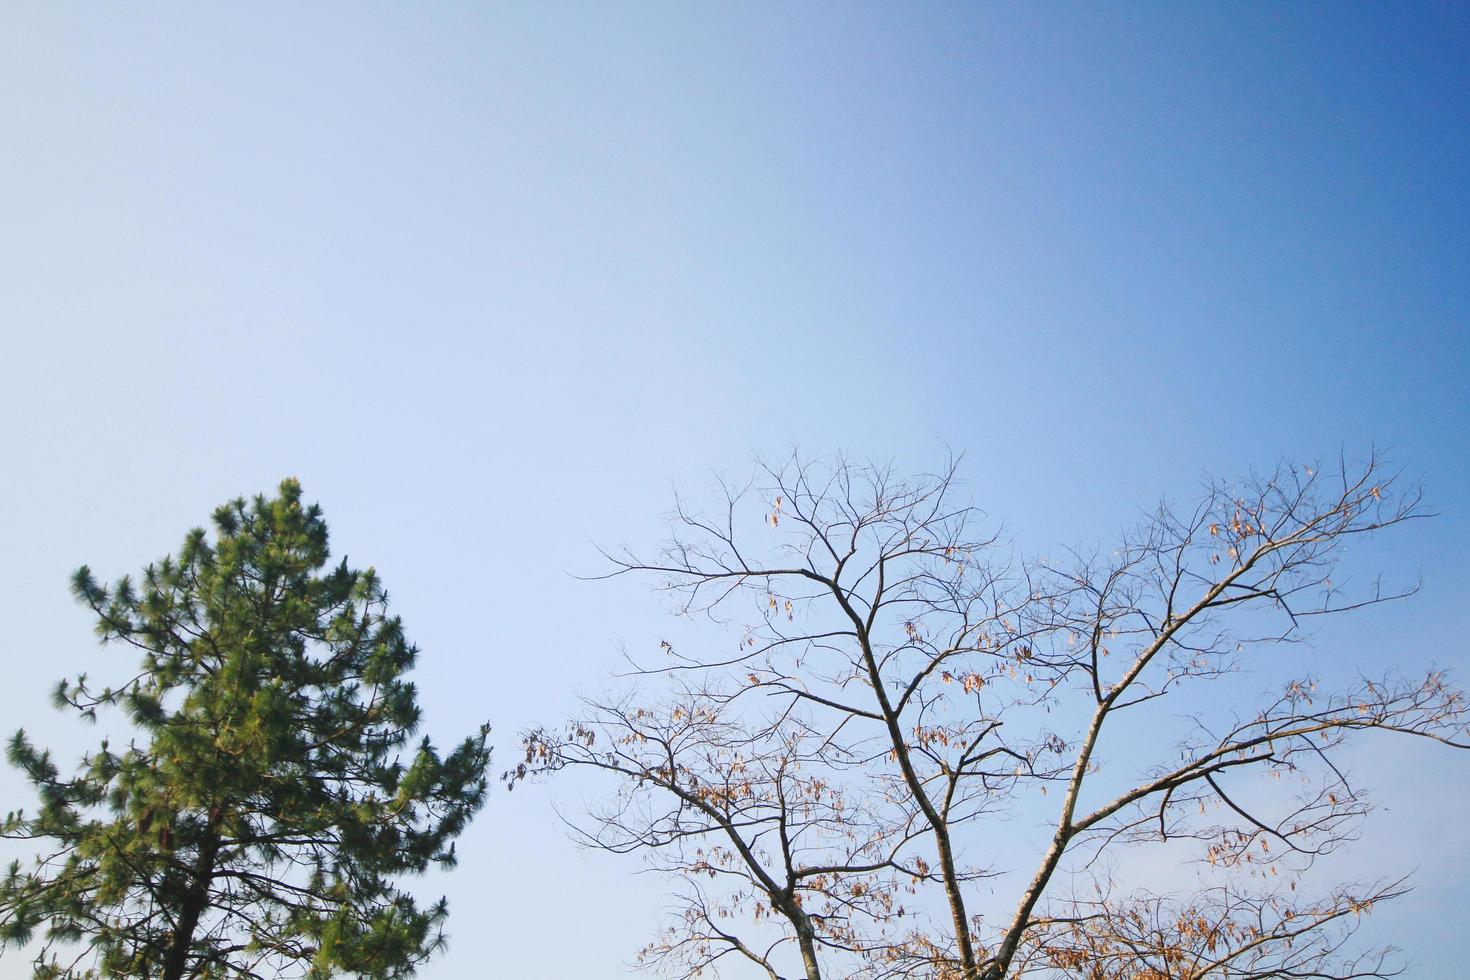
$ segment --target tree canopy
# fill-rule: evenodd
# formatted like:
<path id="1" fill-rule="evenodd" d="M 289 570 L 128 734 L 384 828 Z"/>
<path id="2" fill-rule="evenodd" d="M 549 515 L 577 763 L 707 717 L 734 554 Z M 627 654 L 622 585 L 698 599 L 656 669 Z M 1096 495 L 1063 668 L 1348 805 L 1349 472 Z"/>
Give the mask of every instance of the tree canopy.
<path id="1" fill-rule="evenodd" d="M 954 467 L 910 477 L 889 466 L 790 456 L 700 507 L 678 501 L 668 542 L 654 553 L 608 552 L 609 575 L 645 574 L 677 599 L 677 610 L 739 627 L 708 642 L 662 643 L 657 659 L 635 658 L 629 691 L 589 701 L 569 724 L 527 732 L 524 759 L 506 778 L 576 770 L 610 779 L 610 801 L 577 822 L 585 843 L 616 852 L 639 852 L 678 881 L 680 904 L 668 928 L 644 949 L 644 961 L 680 978 L 743 959 L 759 975 L 944 980 L 1179 980 L 1393 976 L 1389 954 L 1349 940 L 1361 912 L 1402 892 L 1402 880 L 1326 882 L 1305 874 L 1319 857 L 1347 841 L 1371 803 L 1345 767 L 1344 748 L 1360 735 L 1393 734 L 1470 748 L 1466 698 L 1437 670 L 1397 656 L 1374 673 L 1323 683 L 1297 645 L 1309 624 L 1407 595 L 1374 585 L 1354 596 L 1332 580 L 1344 547 L 1423 515 L 1419 491 L 1372 457 L 1360 465 L 1290 465 L 1238 482 L 1214 482 L 1188 507 L 1159 506 L 1113 547 L 1028 558 L 982 527 L 984 517 L 957 492 Z M 1198 869 L 1198 888 L 1112 880 L 1121 853 Z M 1028 842 L 1016 828 L 1040 825 Z"/>
<path id="2" fill-rule="evenodd" d="M 135 733 L 124 749 L 103 742 L 71 776 L 20 731 L 11 739 L 7 755 L 35 787 L 41 802 L 34 812 L 13 811 L 0 826 L 3 836 L 46 845 L 32 866 L 12 865 L 0 885 L 0 940 L 8 949 L 34 943 L 36 976 L 206 978 L 353 974 L 377 978 L 409 976 L 444 944 L 445 901 L 422 906 L 396 883 L 396 877 L 454 863 L 454 841 L 485 799 L 486 726 L 442 756 L 426 738 L 413 742 L 421 720 L 414 685 L 404 678 L 417 657 L 375 571 L 329 564 L 328 529 L 318 505 L 303 505 L 299 483 L 288 478 L 274 498 L 236 499 L 213 512 L 214 539 L 200 528 L 188 533 L 179 552 L 105 588 L 84 565 L 73 576 L 73 593 L 94 613 L 103 643 L 126 645 L 142 656 L 132 677 L 99 689 L 84 675 L 55 689 L 56 705 L 94 719 L 100 709 L 121 708 Z"/>

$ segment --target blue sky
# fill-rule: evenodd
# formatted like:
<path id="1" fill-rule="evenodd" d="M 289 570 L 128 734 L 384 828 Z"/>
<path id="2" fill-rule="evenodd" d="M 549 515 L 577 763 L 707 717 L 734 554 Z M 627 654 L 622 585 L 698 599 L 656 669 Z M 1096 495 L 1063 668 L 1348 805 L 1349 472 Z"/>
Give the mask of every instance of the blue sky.
<path id="1" fill-rule="evenodd" d="M 614 666 L 618 645 L 653 647 L 665 626 L 661 602 L 632 583 L 589 585 L 567 575 L 593 565 L 593 544 L 654 541 L 671 485 L 698 492 L 711 469 L 744 470 L 751 454 L 800 445 L 929 465 L 953 446 L 975 499 L 1027 549 L 1105 541 L 1161 496 L 1186 497 L 1201 477 L 1377 445 L 1426 479 L 1438 518 L 1374 545 L 1373 560 L 1424 575 L 1424 592 L 1339 638 L 1352 661 L 1466 664 L 1470 429 L 1470 8 L 1424 5 L 320 5 L 265 7 L 7 5 L 0 9 L 0 535 L 0 608 L 7 624 L 4 717 L 65 748 L 86 742 L 45 706 L 48 685 L 62 673 L 113 669 L 65 589 L 78 563 L 115 576 L 166 552 L 219 501 L 297 475 L 325 508 L 339 553 L 378 566 L 424 656 L 419 677 L 430 729 L 446 740 L 489 718 L 507 764 L 522 726 L 559 717 Z M 625 861 L 578 852 L 548 816 L 548 799 L 576 808 L 575 789 L 497 795 L 462 845 L 463 870 L 424 887 L 451 895 L 453 945 L 427 976 L 611 977 L 653 927 L 663 892 Z M 1465 805 L 1466 760 L 1389 749 L 1364 756 L 1370 779 L 1406 798 L 1374 820 L 1359 851 L 1419 867 L 1420 892 L 1372 923 L 1434 977 L 1451 976 L 1467 867 L 1464 824 L 1441 816 Z M 7 809 L 21 788 L 0 775 Z"/>

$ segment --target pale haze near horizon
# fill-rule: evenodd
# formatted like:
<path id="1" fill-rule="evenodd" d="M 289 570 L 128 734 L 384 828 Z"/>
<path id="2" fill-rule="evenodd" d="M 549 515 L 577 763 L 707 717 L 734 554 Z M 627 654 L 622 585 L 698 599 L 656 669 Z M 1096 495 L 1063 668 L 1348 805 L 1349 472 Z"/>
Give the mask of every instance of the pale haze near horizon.
<path id="1" fill-rule="evenodd" d="M 672 486 L 698 496 L 711 470 L 746 471 L 751 455 L 801 446 L 929 468 L 956 450 L 968 493 L 1026 552 L 1110 542 L 1158 498 L 1188 499 L 1203 475 L 1238 476 L 1276 461 L 1382 449 L 1425 481 L 1436 516 L 1363 548 L 1364 566 L 1424 580 L 1421 594 L 1323 632 L 1309 653 L 1337 670 L 1437 663 L 1464 671 L 1470 481 L 1467 314 L 1470 310 L 1470 11 L 1463 7 L 639 6 L 108 8 L 10 4 L 0 11 L 0 356 L 7 456 L 0 485 L 0 600 L 8 627 L 4 718 L 66 756 L 97 737 L 48 708 L 49 687 L 64 674 L 118 675 L 133 664 L 125 652 L 99 648 L 65 584 L 80 563 L 111 579 L 171 550 L 218 502 L 297 476 L 325 509 L 336 553 L 377 567 L 423 656 L 417 674 L 429 732 L 443 743 L 492 722 L 498 771 L 514 762 L 518 730 L 562 717 L 617 666 L 620 648 L 649 651 L 673 629 L 662 601 L 637 582 L 586 583 L 569 573 L 598 570 L 594 543 L 654 543 Z M 424 977 L 616 977 L 657 926 L 667 885 L 626 859 L 577 850 L 550 808 L 577 810 L 584 786 L 496 790 L 460 846 L 461 868 L 415 889 L 451 898 L 450 947 Z M 1380 740 L 1364 744 L 1357 770 L 1385 804 L 1337 868 L 1415 871 L 1416 892 L 1375 912 L 1365 934 L 1403 947 L 1414 977 L 1456 977 L 1460 912 L 1470 899 L 1465 812 L 1470 759 Z M 24 784 L 4 770 L 4 810 L 29 802 Z M 24 958 L 0 959 L 0 978 L 27 975 Z"/>

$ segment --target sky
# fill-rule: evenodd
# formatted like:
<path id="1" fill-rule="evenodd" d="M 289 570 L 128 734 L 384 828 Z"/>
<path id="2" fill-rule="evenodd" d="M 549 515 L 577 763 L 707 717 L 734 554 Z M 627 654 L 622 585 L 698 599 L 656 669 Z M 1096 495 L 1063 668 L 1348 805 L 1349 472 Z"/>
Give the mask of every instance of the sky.
<path id="1" fill-rule="evenodd" d="M 325 510 L 337 554 L 377 567 L 422 655 L 417 676 L 429 732 L 443 743 L 493 723 L 497 770 L 514 762 L 518 730 L 562 717 L 616 667 L 619 648 L 652 649 L 667 626 L 667 605 L 636 582 L 589 583 L 598 544 L 656 542 L 672 488 L 702 493 L 710 476 L 794 445 L 927 467 L 957 450 L 968 491 L 1027 550 L 1107 542 L 1161 497 L 1186 500 L 1202 478 L 1377 447 L 1425 481 L 1436 518 L 1371 543 L 1370 561 L 1423 578 L 1422 592 L 1323 638 L 1348 663 L 1465 666 L 1470 555 L 1470 6 L 1442 4 L 538 4 L 88 5 L 7 3 L 0 7 L 0 607 L 6 625 L 0 718 L 66 753 L 94 737 L 49 709 L 46 692 L 60 675 L 122 673 L 127 656 L 98 646 L 66 583 L 82 562 L 110 579 L 169 551 L 220 502 L 297 476 Z M 497 792 L 460 845 L 461 870 L 420 886 L 451 898 L 451 946 L 425 977 L 615 978 L 657 923 L 666 886 L 626 860 L 577 850 L 549 808 L 581 805 L 572 785 Z M 1468 758 L 1375 743 L 1359 765 L 1385 801 L 1348 860 L 1417 868 L 1417 892 L 1372 918 L 1373 937 L 1405 947 L 1419 977 L 1457 975 L 1460 912 L 1470 897 Z M 3 809 L 25 803 L 23 783 L 3 773 Z M 0 979 L 26 975 L 15 954 L 0 959 Z"/>

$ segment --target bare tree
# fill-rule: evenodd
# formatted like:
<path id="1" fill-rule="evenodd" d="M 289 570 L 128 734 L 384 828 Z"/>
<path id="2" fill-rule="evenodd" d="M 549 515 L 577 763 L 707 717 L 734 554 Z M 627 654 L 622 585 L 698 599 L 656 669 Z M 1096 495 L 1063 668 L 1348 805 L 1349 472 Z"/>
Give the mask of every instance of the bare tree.
<path id="1" fill-rule="evenodd" d="M 1421 516 L 1420 494 L 1376 459 L 1327 469 L 1288 465 L 1236 485 L 1212 484 L 1189 511 L 1160 507 L 1112 552 L 1025 561 L 981 526 L 983 516 L 957 496 L 953 461 L 938 474 L 904 479 L 890 467 L 789 457 L 741 487 L 725 486 L 714 517 L 677 502 L 670 541 L 653 557 L 608 551 L 612 575 L 647 573 L 678 598 L 678 610 L 740 627 L 734 652 L 692 654 L 666 646 L 664 662 L 631 672 L 641 687 L 625 699 L 593 704 L 565 730 L 528 733 L 526 763 L 508 776 L 587 766 L 619 779 L 615 801 L 583 827 L 588 843 L 616 851 L 640 850 L 687 883 L 686 904 L 649 958 L 687 977 L 732 953 L 754 960 L 773 978 L 783 943 L 796 945 L 807 980 L 829 975 L 993 980 L 1021 976 L 1115 978 L 1374 977 L 1392 974 L 1390 959 L 1347 942 L 1360 912 L 1403 891 L 1403 882 L 1355 884 L 1312 898 L 1296 891 L 1299 874 L 1346 839 L 1369 805 L 1336 760 L 1349 736 L 1371 728 L 1467 747 L 1465 702 L 1440 674 L 1386 674 L 1333 694 L 1262 647 L 1295 644 L 1310 618 L 1343 614 L 1408 594 L 1380 589 L 1344 596 L 1330 578 L 1344 543 Z M 1117 894 L 1097 870 L 1122 848 L 1192 845 L 1220 882 L 1197 895 Z M 974 913 L 976 880 L 1015 870 L 1017 855 L 988 848 L 990 819 L 1045 811 L 1051 826 L 1035 866 L 1019 877 L 1014 913 L 991 920 Z M 1105 736 L 1139 720 L 1159 727 L 1218 690 L 1177 743 L 1141 770 Z M 1277 694 L 1248 704 L 1231 678 L 1245 667 L 1276 676 Z"/>
<path id="2" fill-rule="evenodd" d="M 898 914 L 889 874 L 919 875 L 923 866 L 904 866 L 899 856 L 914 833 L 892 832 L 861 798 L 852 801 L 842 791 L 845 772 L 861 764 L 846 747 L 788 716 L 753 725 L 740 718 L 730 697 L 714 690 L 684 690 L 654 707 L 635 707 L 631 702 L 587 703 L 587 716 L 557 738 L 541 731 L 528 738 L 527 768 L 593 767 L 621 778 L 616 798 L 594 816 L 585 842 L 616 852 L 650 850 L 656 866 L 680 876 L 685 887 L 676 925 L 643 951 L 643 958 L 692 975 L 727 955 L 738 954 L 760 965 L 771 978 L 779 977 L 772 953 L 793 940 L 808 976 L 820 977 L 818 946 L 839 949 L 858 940 L 858 923 L 882 923 Z M 727 919 L 783 919 L 786 928 L 764 943 L 736 935 Z"/>

